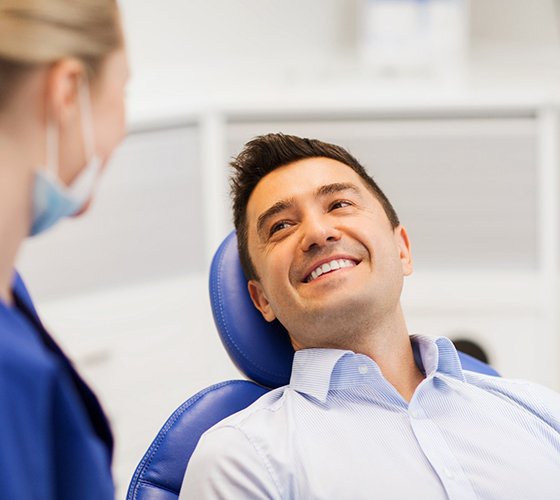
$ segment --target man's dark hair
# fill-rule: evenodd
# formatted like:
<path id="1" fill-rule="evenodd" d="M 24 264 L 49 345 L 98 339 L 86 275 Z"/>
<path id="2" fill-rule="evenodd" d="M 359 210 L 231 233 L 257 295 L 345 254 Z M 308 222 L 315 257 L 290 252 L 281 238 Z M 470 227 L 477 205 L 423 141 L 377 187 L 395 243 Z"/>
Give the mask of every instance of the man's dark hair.
<path id="1" fill-rule="evenodd" d="M 247 279 L 259 279 L 248 251 L 247 204 L 253 191 L 261 179 L 276 169 L 303 159 L 321 157 L 333 159 L 346 165 L 356 172 L 363 180 L 373 194 L 381 204 L 393 228 L 399 226 L 399 220 L 395 210 L 381 189 L 367 173 L 363 166 L 346 150 L 339 146 L 317 140 L 278 133 L 274 133 L 256 137 L 246 144 L 241 152 L 230 164 L 234 171 L 230 181 L 233 204 L 233 217 L 238 239 L 238 248 L 241 264 Z"/>

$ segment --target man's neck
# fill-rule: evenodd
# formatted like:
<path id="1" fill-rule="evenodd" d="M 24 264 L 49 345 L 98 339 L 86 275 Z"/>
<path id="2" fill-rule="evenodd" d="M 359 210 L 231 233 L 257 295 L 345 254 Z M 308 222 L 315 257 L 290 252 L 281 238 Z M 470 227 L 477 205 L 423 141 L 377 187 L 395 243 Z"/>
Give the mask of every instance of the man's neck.
<path id="1" fill-rule="evenodd" d="M 425 377 L 416 364 L 409 334 L 401 307 L 398 305 L 393 314 L 386 315 L 381 319 L 370 323 L 362 331 L 351 334 L 346 331 L 344 342 L 329 345 L 307 346 L 305 347 L 320 347 L 344 349 L 366 355 L 376 362 L 385 378 L 399 393 L 406 401 L 410 401 L 417 387 Z M 292 340 L 293 345 L 296 350 L 304 348 Z"/>
<path id="2" fill-rule="evenodd" d="M 416 389 L 425 377 L 416 364 L 410 338 L 407 333 L 406 335 L 401 335 L 382 345 L 378 344 L 371 349 L 367 349 L 367 352 L 359 352 L 368 356 L 376 362 L 385 378 L 399 393 L 409 403 Z"/>
<path id="3" fill-rule="evenodd" d="M 410 401 L 417 387 L 425 377 L 416 364 L 410 338 L 402 310 L 399 305 L 393 317 L 382 323 L 378 324 L 370 335 L 364 337 L 364 341 L 353 348 L 354 352 L 366 355 L 375 361 L 385 378 L 399 393 L 406 401 Z"/>

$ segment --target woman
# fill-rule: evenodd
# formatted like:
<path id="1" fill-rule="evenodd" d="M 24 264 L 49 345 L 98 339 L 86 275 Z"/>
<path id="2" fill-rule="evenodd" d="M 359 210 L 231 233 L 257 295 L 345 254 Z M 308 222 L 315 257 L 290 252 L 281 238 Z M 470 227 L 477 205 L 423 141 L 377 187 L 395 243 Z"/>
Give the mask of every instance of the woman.
<path id="1" fill-rule="evenodd" d="M 116 0 L 0 0 L 0 433 L 0 499 L 98 499 L 114 498 L 111 470 L 112 437 L 107 421 L 95 396 L 76 372 L 71 363 L 43 327 L 20 278 L 14 271 L 14 263 L 23 238 L 41 233 L 65 217 L 82 213 L 90 202 L 98 179 L 112 151 L 122 138 L 124 131 L 124 113 L 123 94 L 128 70 Z"/>

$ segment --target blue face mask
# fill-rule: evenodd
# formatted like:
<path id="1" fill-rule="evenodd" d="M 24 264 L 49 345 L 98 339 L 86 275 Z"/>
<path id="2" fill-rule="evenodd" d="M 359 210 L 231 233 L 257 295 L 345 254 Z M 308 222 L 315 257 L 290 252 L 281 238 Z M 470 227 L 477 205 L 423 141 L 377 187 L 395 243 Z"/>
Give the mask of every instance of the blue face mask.
<path id="1" fill-rule="evenodd" d="M 91 198 L 95 190 L 101 166 L 99 158 L 95 155 L 93 125 L 90 99 L 86 82 L 79 89 L 82 131 L 86 156 L 89 160 L 87 164 L 70 186 L 65 186 L 58 178 L 58 127 L 50 121 L 47 126 L 47 167 L 36 171 L 35 176 L 32 198 L 33 209 L 32 222 L 29 234 L 33 236 L 47 230 L 63 218 L 74 215 L 80 211 Z"/>

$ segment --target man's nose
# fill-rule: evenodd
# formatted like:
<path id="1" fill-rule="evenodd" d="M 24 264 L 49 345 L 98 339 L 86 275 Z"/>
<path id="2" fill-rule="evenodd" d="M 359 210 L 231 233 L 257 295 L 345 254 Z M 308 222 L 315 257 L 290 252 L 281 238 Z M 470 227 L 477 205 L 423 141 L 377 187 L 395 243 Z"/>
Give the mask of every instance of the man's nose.
<path id="1" fill-rule="evenodd" d="M 341 236 L 340 230 L 334 225 L 334 221 L 326 214 L 306 218 L 303 229 L 302 248 L 305 253 L 316 248 L 320 248 L 329 243 L 335 242 L 339 240 Z"/>

